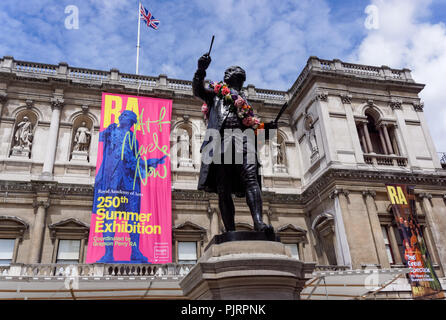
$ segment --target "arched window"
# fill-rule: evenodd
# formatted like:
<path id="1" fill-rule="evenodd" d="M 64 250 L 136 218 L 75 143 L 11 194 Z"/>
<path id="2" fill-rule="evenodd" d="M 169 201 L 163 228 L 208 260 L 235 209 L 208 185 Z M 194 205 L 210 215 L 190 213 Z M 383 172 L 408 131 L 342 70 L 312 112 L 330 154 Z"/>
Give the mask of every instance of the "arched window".
<path id="1" fill-rule="evenodd" d="M 382 139 L 382 137 L 376 123 L 375 119 L 370 113 L 366 112 L 367 120 L 367 127 L 371 142 L 372 149 L 369 153 L 385 154 L 388 153 L 384 151 L 385 144 L 380 139 L 380 135 Z"/>
<path id="2" fill-rule="evenodd" d="M 357 130 L 362 150 L 366 154 L 389 155 L 394 155 L 399 156 L 400 154 L 396 137 L 396 129 L 393 124 L 383 120 L 378 112 L 374 108 L 370 107 L 365 112 L 365 117 L 357 121 Z"/>
<path id="3" fill-rule="evenodd" d="M 315 235 L 318 242 L 318 245 L 322 252 L 323 258 L 326 264 L 331 265 L 337 265 L 337 261 L 335 247 L 335 231 L 334 218 L 332 214 L 328 213 L 322 213 L 316 217 L 313 221 L 312 225 L 312 229 Z"/>

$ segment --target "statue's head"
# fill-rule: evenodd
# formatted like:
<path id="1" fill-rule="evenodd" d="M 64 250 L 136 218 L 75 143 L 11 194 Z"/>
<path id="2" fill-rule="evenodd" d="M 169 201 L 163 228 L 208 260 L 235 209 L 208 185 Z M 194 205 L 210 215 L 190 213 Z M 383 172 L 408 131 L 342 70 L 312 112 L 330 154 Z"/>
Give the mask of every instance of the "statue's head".
<path id="1" fill-rule="evenodd" d="M 84 121 L 82 121 L 81 126 L 84 127 L 86 126 L 86 122 Z"/>
<path id="2" fill-rule="evenodd" d="M 25 121 L 29 121 L 29 118 L 26 116 L 24 116 L 23 119 Z"/>
<path id="3" fill-rule="evenodd" d="M 245 80 L 246 80 L 246 74 L 245 70 L 238 66 L 232 66 L 228 68 L 225 70 L 224 80 L 228 85 L 237 89 L 241 89 Z"/>
<path id="4" fill-rule="evenodd" d="M 128 110 L 123 111 L 119 117 L 119 120 L 120 126 L 131 128 L 133 124 L 137 123 L 137 118 L 136 114 L 132 111 Z"/>

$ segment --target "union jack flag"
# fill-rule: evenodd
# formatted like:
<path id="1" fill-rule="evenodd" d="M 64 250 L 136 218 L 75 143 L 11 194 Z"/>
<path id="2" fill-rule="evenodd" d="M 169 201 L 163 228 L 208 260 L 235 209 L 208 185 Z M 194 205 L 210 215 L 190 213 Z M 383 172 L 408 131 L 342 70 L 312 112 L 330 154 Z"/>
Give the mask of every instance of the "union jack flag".
<path id="1" fill-rule="evenodd" d="M 156 30 L 158 29 L 158 24 L 159 26 L 160 21 L 154 18 L 150 12 L 145 8 L 144 8 L 142 4 L 140 6 L 140 12 L 141 16 L 139 17 L 145 21 L 147 26 L 152 28 Z"/>

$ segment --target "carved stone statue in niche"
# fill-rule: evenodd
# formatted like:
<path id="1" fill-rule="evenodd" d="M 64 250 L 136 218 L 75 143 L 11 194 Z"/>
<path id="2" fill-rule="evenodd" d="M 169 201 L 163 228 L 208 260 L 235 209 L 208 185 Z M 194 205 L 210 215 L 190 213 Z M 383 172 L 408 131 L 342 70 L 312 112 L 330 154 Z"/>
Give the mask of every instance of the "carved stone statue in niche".
<path id="1" fill-rule="evenodd" d="M 91 134 L 89 130 L 86 126 L 86 122 L 84 120 L 81 124 L 81 126 L 77 129 L 74 141 L 74 151 L 81 151 L 88 152 Z"/>
<path id="2" fill-rule="evenodd" d="M 29 157 L 32 144 L 33 132 L 33 126 L 31 122 L 27 116 L 24 116 L 22 120 L 17 125 L 14 137 L 14 144 L 13 146 L 12 155 L 17 156 L 24 156 Z"/>
<path id="3" fill-rule="evenodd" d="M 192 165 L 191 152 L 190 153 L 191 147 L 191 140 L 188 131 L 184 129 L 182 129 L 180 135 L 178 139 L 179 141 L 178 145 L 179 149 L 179 166 L 187 167 L 191 167 Z"/>
<path id="4" fill-rule="evenodd" d="M 74 139 L 73 144 L 74 142 L 71 158 L 74 160 L 88 161 L 88 154 L 91 137 L 91 131 L 89 130 L 85 121 L 82 121 L 80 126 L 77 128 Z"/>
<path id="5" fill-rule="evenodd" d="M 272 140 L 271 143 L 272 150 L 273 166 L 273 171 L 276 172 L 281 172 L 285 173 L 287 172 L 286 168 L 285 157 L 285 148 L 284 141 L 281 141 L 277 142 Z"/>
<path id="6" fill-rule="evenodd" d="M 188 133 L 186 130 L 182 130 L 182 134 L 181 134 L 179 139 L 180 141 L 180 146 L 181 150 L 180 157 L 182 159 L 190 159 L 190 138 Z"/>
<path id="7" fill-rule="evenodd" d="M 305 115 L 305 129 L 306 131 L 305 135 L 306 135 L 310 151 L 311 157 L 313 159 L 319 151 L 318 148 L 315 129 L 314 124 L 313 118 L 309 115 Z"/>

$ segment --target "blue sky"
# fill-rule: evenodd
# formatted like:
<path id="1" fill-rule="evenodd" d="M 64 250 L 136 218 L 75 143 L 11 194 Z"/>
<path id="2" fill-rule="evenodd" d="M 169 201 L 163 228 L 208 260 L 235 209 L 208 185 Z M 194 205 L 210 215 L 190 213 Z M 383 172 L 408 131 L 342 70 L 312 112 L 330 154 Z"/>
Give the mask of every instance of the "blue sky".
<path id="1" fill-rule="evenodd" d="M 253 84 L 257 87 L 286 90 L 290 87 L 311 55 L 329 59 L 338 58 L 345 61 L 412 69 L 415 80 L 427 85 L 421 96 L 425 103 L 426 117 L 438 151 L 446 151 L 446 109 L 443 105 L 446 100 L 446 7 L 446 0 L 273 0 L 222 0 L 218 1 L 200 0 L 143 0 L 143 4 L 161 21 L 159 31 L 152 30 L 141 24 L 141 42 L 140 73 L 151 75 L 167 74 L 170 78 L 191 79 L 199 56 L 207 51 L 212 35 L 216 35 L 208 77 L 219 81 L 226 66 L 237 64 L 243 66 L 247 72 L 247 84 Z M 135 73 L 138 0 L 1 0 L 0 5 L 0 56 L 11 55 L 16 59 L 56 64 L 63 61 L 75 66 L 105 70 L 116 68 L 122 72 Z M 65 29 L 65 20 L 69 14 L 64 13 L 67 5 L 75 5 L 79 10 L 79 29 Z M 378 29 L 367 29 L 364 23 L 367 17 L 365 10 L 370 4 L 378 8 Z"/>

